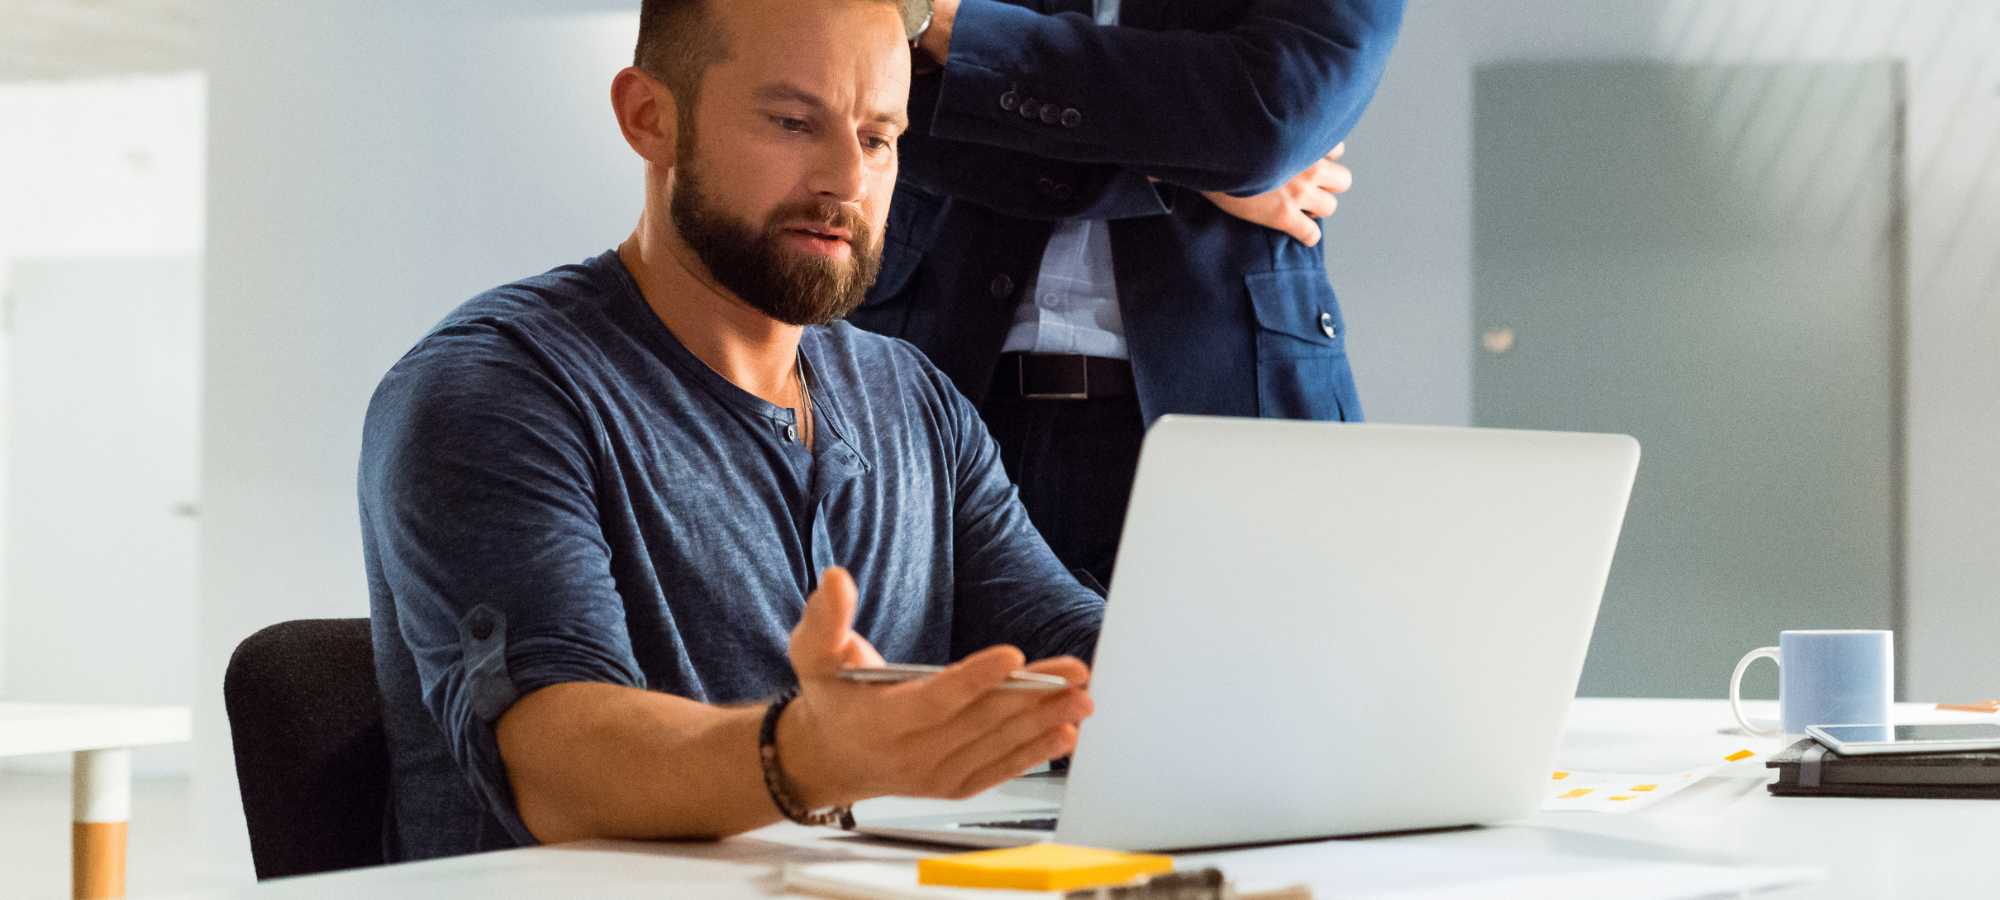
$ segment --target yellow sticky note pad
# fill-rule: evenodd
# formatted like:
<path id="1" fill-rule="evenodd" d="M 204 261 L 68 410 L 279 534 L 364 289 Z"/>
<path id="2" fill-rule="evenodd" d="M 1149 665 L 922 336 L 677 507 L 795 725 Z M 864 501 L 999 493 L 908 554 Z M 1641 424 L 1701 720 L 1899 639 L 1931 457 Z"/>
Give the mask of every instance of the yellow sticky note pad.
<path id="1" fill-rule="evenodd" d="M 1654 784 L 1642 784 L 1633 786 L 1629 789 L 1636 792 L 1651 792 L 1657 790 L 1658 785 Z"/>
<path id="2" fill-rule="evenodd" d="M 1568 778 L 1570 773 L 1566 771 L 1554 771 L 1552 775 L 1552 780 L 1564 780 Z"/>
<path id="3" fill-rule="evenodd" d="M 1732 762 L 1743 760 L 1755 755 L 1755 753 L 1748 749 L 1743 749 L 1724 757 L 1725 761 Z"/>
<path id="4" fill-rule="evenodd" d="M 1615 795 L 1608 798 L 1611 801 L 1629 801 L 1635 799 L 1633 795 Z"/>
<path id="5" fill-rule="evenodd" d="M 965 853 L 919 860 L 918 881 L 921 885 L 1049 891 L 1061 891 L 1123 884 L 1140 877 L 1172 872 L 1172 857 L 1044 843 L 1020 847 Z"/>
<path id="6" fill-rule="evenodd" d="M 1592 788 L 1576 788 L 1559 795 L 1557 799 L 1576 799 L 1586 796 L 1595 790 Z"/>

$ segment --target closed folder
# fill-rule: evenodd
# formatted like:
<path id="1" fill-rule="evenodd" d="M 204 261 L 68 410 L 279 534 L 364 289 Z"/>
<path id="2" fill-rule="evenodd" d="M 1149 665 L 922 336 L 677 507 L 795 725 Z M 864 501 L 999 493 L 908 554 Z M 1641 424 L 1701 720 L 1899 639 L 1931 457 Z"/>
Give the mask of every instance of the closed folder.
<path id="1" fill-rule="evenodd" d="M 1841 756 L 1807 738 L 1766 759 L 1766 767 L 1778 770 L 1778 779 L 1767 786 L 1770 794 L 1782 796 L 1828 796 L 1954 799 L 2000 799 L 2000 751 L 1981 751 Z"/>

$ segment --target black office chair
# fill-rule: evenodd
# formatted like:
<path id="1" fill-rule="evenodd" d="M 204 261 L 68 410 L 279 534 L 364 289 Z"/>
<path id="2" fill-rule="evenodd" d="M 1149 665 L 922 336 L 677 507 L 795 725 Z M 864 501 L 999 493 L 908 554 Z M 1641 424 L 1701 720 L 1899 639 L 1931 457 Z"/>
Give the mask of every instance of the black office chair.
<path id="1" fill-rule="evenodd" d="M 383 864 L 384 811 L 389 789 L 389 761 L 373 662 L 369 619 L 291 620 L 259 630 L 237 646 L 226 671 L 224 689 L 238 776 L 256 873 L 259 880 Z"/>

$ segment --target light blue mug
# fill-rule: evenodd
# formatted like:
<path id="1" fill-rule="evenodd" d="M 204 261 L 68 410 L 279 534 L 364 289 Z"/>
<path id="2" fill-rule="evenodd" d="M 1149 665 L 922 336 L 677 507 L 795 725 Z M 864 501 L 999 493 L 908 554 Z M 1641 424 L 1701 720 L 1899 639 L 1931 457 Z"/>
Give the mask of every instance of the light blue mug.
<path id="1" fill-rule="evenodd" d="M 1779 646 L 1755 649 L 1740 660 L 1731 677 L 1729 694 L 1732 712 L 1744 730 L 1754 735 L 1802 734 L 1808 725 L 1891 723 L 1894 674 L 1893 631 L 1886 630 L 1782 630 Z M 1753 661 L 1769 657 L 1780 666 L 1779 704 L 1782 722 L 1748 719 L 1741 710 L 1740 689 L 1742 677 Z"/>

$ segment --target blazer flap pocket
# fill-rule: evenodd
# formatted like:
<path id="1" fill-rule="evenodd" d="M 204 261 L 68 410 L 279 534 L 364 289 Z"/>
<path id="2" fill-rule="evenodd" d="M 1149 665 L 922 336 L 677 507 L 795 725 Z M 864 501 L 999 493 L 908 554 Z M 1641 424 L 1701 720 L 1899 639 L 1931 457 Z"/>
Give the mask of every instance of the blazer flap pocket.
<path id="1" fill-rule="evenodd" d="M 1345 327 L 1334 292 L 1324 270 L 1304 269 L 1247 275 L 1245 279 L 1255 319 L 1261 328 L 1311 343 L 1331 347 L 1339 345 L 1345 337 Z"/>

